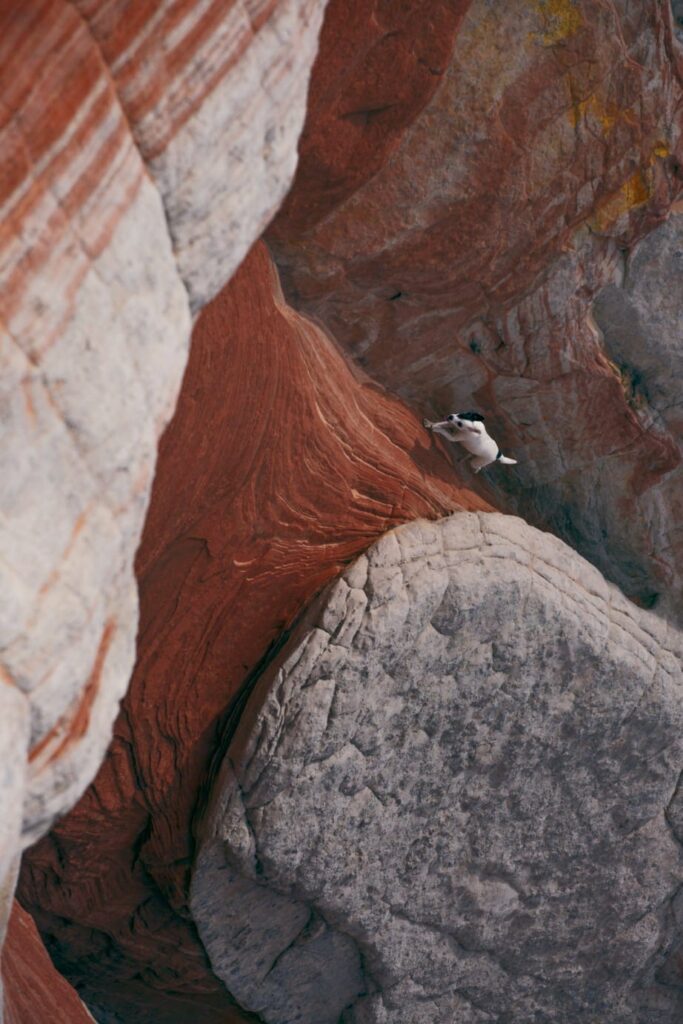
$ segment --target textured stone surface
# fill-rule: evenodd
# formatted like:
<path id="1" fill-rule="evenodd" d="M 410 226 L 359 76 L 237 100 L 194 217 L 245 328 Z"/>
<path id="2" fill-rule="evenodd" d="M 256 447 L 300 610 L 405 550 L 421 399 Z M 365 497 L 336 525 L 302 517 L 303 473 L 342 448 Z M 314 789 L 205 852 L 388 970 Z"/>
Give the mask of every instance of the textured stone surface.
<path id="1" fill-rule="evenodd" d="M 679 383 L 683 377 L 683 351 L 680 345 L 683 269 L 683 214 L 673 214 L 666 223 L 652 232 L 636 246 L 626 261 L 619 282 L 603 289 L 596 298 L 593 309 L 596 324 L 603 330 L 605 349 L 625 375 L 632 388 L 634 401 L 647 404 L 655 415 L 663 420 L 671 430 L 683 436 L 683 397 Z"/>
<path id="2" fill-rule="evenodd" d="M 304 119 L 310 67 L 314 58 L 326 0 L 215 0 L 210 4 L 191 0 L 142 0 L 132 18 L 128 0 L 76 0 L 76 5 L 105 56 L 137 144 L 161 193 L 178 265 L 194 311 L 211 299 L 229 278 L 280 205 L 296 168 L 296 145 Z"/>
<path id="3" fill-rule="evenodd" d="M 648 234 L 634 249 L 625 262 L 617 283 L 608 286 L 597 294 L 593 309 L 595 322 L 602 332 L 604 347 L 619 373 L 630 403 L 655 432 L 667 432 L 683 449 L 683 348 L 681 344 L 681 325 L 683 321 L 683 216 L 683 212 L 672 215 L 664 225 Z M 683 466 L 680 462 L 673 471 L 667 474 L 653 491 L 644 488 L 641 501 L 651 527 L 649 534 L 654 551 L 661 554 L 662 575 L 674 597 L 671 603 L 683 609 Z M 620 514 L 628 514 L 630 510 L 620 510 Z"/>
<path id="4" fill-rule="evenodd" d="M 93 1018 L 69 984 L 58 974 L 48 956 L 35 926 L 29 915 L 16 902 L 13 908 L 8 931 L 2 951 L 2 970 L 4 994 L 3 1024 L 92 1024 Z"/>
<path id="5" fill-rule="evenodd" d="M 506 507 L 555 530 L 636 598 L 651 604 L 661 595 L 672 611 L 680 600 L 675 500 L 667 476 L 680 465 L 680 442 L 648 406 L 638 409 L 600 343 L 591 315 L 591 302 L 601 289 L 619 278 L 625 250 L 663 218 L 681 189 L 681 47 L 674 37 L 670 5 L 653 0 L 518 0 L 502 5 L 492 0 L 473 0 L 459 27 L 452 56 L 432 97 L 394 141 L 379 171 L 357 183 L 344 170 L 353 163 L 354 139 L 341 134 L 336 144 L 315 143 L 329 124 L 331 100 L 312 105 L 303 138 L 313 140 L 285 209 L 269 233 L 289 299 L 298 307 L 320 318 L 373 376 L 433 417 L 460 408 L 479 408 L 491 421 L 493 435 L 520 460 L 517 470 L 505 477 Z M 329 184 L 322 217 L 316 201 L 307 206 L 311 160 Z M 313 82 L 325 82 L 324 67 L 336 45 L 325 33 Z M 372 93 L 374 74 L 360 71 L 356 91 Z M 350 32 L 339 19 L 342 39 Z"/>
<path id="6" fill-rule="evenodd" d="M 355 375 L 327 336 L 286 306 L 265 248 L 257 245 L 224 292 L 199 318 L 176 415 L 162 440 L 153 494 L 137 564 L 141 601 L 138 662 L 106 763 L 83 800 L 25 859 L 20 898 L 33 913 L 59 965 L 107 1021 L 135 1010 L 137 1021 L 185 1021 L 188 1002 L 216 1001 L 215 1013 L 229 1013 L 229 1002 L 210 972 L 187 912 L 186 893 L 193 846 L 190 824 L 224 717 L 245 678 L 322 585 L 386 529 L 406 519 L 489 506 L 461 483 L 445 457 L 406 406 Z"/>
<path id="7" fill-rule="evenodd" d="M 683 683 L 680 634 L 651 613 L 637 609 L 566 545 L 510 516 L 458 514 L 436 524 L 414 522 L 387 534 L 328 590 L 257 685 L 218 774 L 203 822 L 192 884 L 191 908 L 214 968 L 236 995 L 268 1022 L 337 1023 L 341 1006 L 348 1024 L 470 1022 L 678 1022 L 683 1010 L 683 981 L 671 952 L 682 925 L 683 803 L 675 793 L 683 764 Z"/>
<path id="8" fill-rule="evenodd" d="M 2 753 L 2 784 L 0 788 L 0 949 L 3 941 L 12 906 L 12 901 L 19 864 L 23 810 L 26 784 L 26 753 L 28 745 L 30 712 L 28 702 L 16 689 L 0 678 L 0 749 Z"/>
<path id="9" fill-rule="evenodd" d="M 8 916 L 18 848 L 36 840 L 82 793 L 102 761 L 116 713 L 133 668 L 139 609 L 133 563 L 149 498 L 159 436 L 172 414 L 188 352 L 192 313 L 222 287 L 277 208 L 294 172 L 310 67 L 315 51 L 325 0 L 141 0 L 132 5 L 125 0 L 31 0 L 3 5 L 0 15 L 0 648 L 0 680 L 7 709 L 0 752 L 8 764 L 0 854 L 0 931 Z M 207 1013 L 225 1013 L 223 994 Z"/>
<path id="10" fill-rule="evenodd" d="M 23 695 L 30 713 L 30 737 L 15 770 L 32 750 L 27 771 L 23 842 L 30 842 L 78 798 L 101 762 L 117 707 L 132 671 L 138 602 L 131 568 L 151 484 L 158 436 L 172 409 L 186 355 L 190 319 L 186 295 L 177 273 L 160 198 L 146 176 L 103 63 L 80 19 L 69 5 L 38 3 L 0 15 L 3 174 L 0 180 L 3 230 L 0 240 L 1 267 L 0 500 L 0 642 L 4 679 Z M 16 61 L 33 46 L 32 57 L 45 68 L 37 82 L 28 66 L 19 73 Z"/>
<path id="11" fill-rule="evenodd" d="M 319 55 L 312 72 L 305 128 L 300 140 L 296 187 L 289 192 L 272 230 L 273 236 L 297 234 L 321 220 L 382 168 L 410 125 L 433 96 L 447 68 L 459 26 L 471 0 L 337 0 L 329 0 L 320 39 Z"/>
<path id="12" fill-rule="evenodd" d="M 100 763 L 115 710 L 132 670 L 138 604 L 131 568 L 149 495 L 158 438 L 172 411 L 187 354 L 190 326 L 188 297 L 196 308 L 226 281 L 280 202 L 293 173 L 308 79 L 324 5 L 322 0 L 139 4 L 133 18 L 125 2 L 35 0 L 5 7 L 0 17 L 0 160 L 2 363 L 0 474 L 3 478 L 0 637 L 3 673 L 30 700 L 31 751 L 24 841 L 34 840 L 77 797 Z"/>

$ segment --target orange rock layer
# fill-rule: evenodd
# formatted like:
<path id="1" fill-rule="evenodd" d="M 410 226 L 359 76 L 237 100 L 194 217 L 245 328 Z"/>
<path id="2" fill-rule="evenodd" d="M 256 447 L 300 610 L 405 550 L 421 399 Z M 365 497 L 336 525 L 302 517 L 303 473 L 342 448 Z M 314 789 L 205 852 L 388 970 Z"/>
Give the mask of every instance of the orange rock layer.
<path id="1" fill-rule="evenodd" d="M 290 191 L 271 230 L 273 237 L 295 235 L 321 220 L 380 170 L 400 142 L 404 133 L 433 96 L 448 68 L 457 31 L 472 0 L 412 0 L 396 4 L 395 0 L 329 0 L 321 33 L 319 55 L 312 72 L 306 123 L 300 140 L 296 187 Z"/>
<path id="2" fill-rule="evenodd" d="M 327 335 L 286 306 L 265 247 L 257 245 L 229 285 L 199 318 L 176 415 L 162 440 L 152 500 L 137 563 L 141 602 L 138 662 L 105 765 L 81 802 L 25 859 L 19 892 L 44 932 L 52 937 L 60 966 L 95 1006 L 136 1010 L 136 1021 L 184 1021 L 190 996 L 209 1021 L 239 1020 L 227 995 L 210 972 L 187 912 L 187 883 L 193 850 L 191 822 L 225 717 L 244 680 L 320 588 L 371 541 L 393 525 L 420 516 L 436 517 L 454 509 L 486 509 L 488 502 L 461 483 L 443 453 L 403 404 L 354 374 Z"/>
<path id="3" fill-rule="evenodd" d="M 4 993 L 4 1024 L 35 1024 L 48 1021 L 52 1024 L 92 1024 L 92 1018 L 74 990 L 56 970 L 44 947 L 35 925 L 30 916 L 15 901 L 2 953 L 2 973 Z"/>

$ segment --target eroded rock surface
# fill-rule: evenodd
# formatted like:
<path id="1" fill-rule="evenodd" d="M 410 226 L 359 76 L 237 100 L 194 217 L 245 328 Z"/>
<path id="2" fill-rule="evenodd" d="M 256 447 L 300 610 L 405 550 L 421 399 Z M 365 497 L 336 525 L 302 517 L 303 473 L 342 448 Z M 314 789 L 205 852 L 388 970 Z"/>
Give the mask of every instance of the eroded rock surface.
<path id="1" fill-rule="evenodd" d="M 133 564 L 148 503 L 160 434 L 171 416 L 187 357 L 193 311 L 222 287 L 277 208 L 291 180 L 324 0 L 227 0 L 220 2 L 107 3 L 96 0 L 29 0 L 3 5 L 0 20 L 0 496 L 0 683 L 3 689 L 2 760 L 7 764 L 0 843 L 0 938 L 7 923 L 20 849 L 40 837 L 77 800 L 100 766 L 119 704 L 133 669 L 139 606 Z"/>
<path id="2" fill-rule="evenodd" d="M 347 1024 L 436 1024 L 527 1021 L 675 1024 L 683 1011 L 683 982 L 675 947 L 682 935 L 683 802 L 678 784 L 683 766 L 683 685 L 680 634 L 651 613 L 637 609 L 566 545 L 510 516 L 460 513 L 436 524 L 413 522 L 386 535 L 326 591 L 279 659 L 259 681 L 218 774 L 202 826 L 192 885 L 191 909 L 215 971 L 239 1000 L 269 1023 L 336 1024 L 342 1006 Z"/>
<path id="3" fill-rule="evenodd" d="M 288 237 L 306 230 L 323 219 L 382 168 L 414 120 L 432 98 L 448 68 L 460 24 L 472 0 L 404 0 L 400 4 L 385 0 L 329 0 L 321 33 L 319 55 L 312 72 L 305 126 L 300 141 L 296 185 L 287 195 L 272 234 Z"/>
<path id="4" fill-rule="evenodd" d="M 148 502 L 159 436 L 171 416 L 187 357 L 192 311 L 222 287 L 278 206 L 293 175 L 311 62 L 315 53 L 325 0 L 138 3 L 103 3 L 98 0 L 30 0 L 3 5 L 0 22 L 0 455 L 0 676 L 9 710 L 3 759 L 11 763 L 12 779 L 3 794 L 13 809 L 4 818 L 0 866 L 0 931 L 9 912 L 14 862 L 20 847 L 36 840 L 81 794 L 100 764 L 133 667 L 139 607 L 133 565 Z M 14 818 L 24 803 L 21 831 Z"/>
<path id="5" fill-rule="evenodd" d="M 326 0 L 224 0 L 208 4 L 193 0 L 148 0 L 136 6 L 136 17 L 131 17 L 129 0 L 75 0 L 75 4 L 106 60 L 137 145 L 161 194 L 179 270 L 195 312 L 218 293 L 276 212 L 292 180 L 297 161 L 297 141 L 304 121 L 310 69 L 316 52 Z"/>
<path id="6" fill-rule="evenodd" d="M 660 227 L 648 234 L 633 250 L 617 275 L 617 280 L 597 294 L 593 308 L 594 320 L 602 332 L 604 348 L 618 371 L 629 403 L 653 433 L 667 433 L 683 450 L 683 347 L 681 343 L 681 325 L 683 321 L 683 212 L 678 212 Z M 647 487 L 647 476 L 642 480 L 634 479 L 630 485 L 642 488 L 640 503 L 649 524 L 648 536 L 654 552 L 659 556 L 661 576 L 672 596 L 672 605 L 683 609 L 683 465 L 679 462 L 652 490 Z M 620 501 L 615 508 L 615 515 L 628 516 L 631 510 Z"/>
<path id="7" fill-rule="evenodd" d="M 70 3 L 31 3 L 13 9 L 5 5 L 0 16 L 0 150 L 3 172 L 0 178 L 0 471 L 0 673 L 5 697 L 22 723 L 9 732 L 1 755 L 16 783 L 2 795 L 13 803 L 4 829 L 18 812 L 24 815 L 20 833 L 14 836 L 14 854 L 46 831 L 54 818 L 74 803 L 99 767 L 111 734 L 111 726 L 133 667 L 138 598 L 131 566 L 146 507 L 159 434 L 171 413 L 186 356 L 190 319 L 186 295 L 175 266 L 161 202 L 147 176 L 100 55 Z M 3 883 L 3 915 L 9 912 L 13 887 Z"/>
<path id="8" fill-rule="evenodd" d="M 285 305 L 266 248 L 258 244 L 228 286 L 199 318 L 176 414 L 162 440 L 153 494 L 137 564 L 141 601 L 138 662 L 106 762 L 83 801 L 25 856 L 20 898 L 33 913 L 60 967 L 107 1022 L 134 1013 L 137 1022 L 186 1022 L 189 1004 L 221 1024 L 235 1012 L 222 986 L 213 978 L 187 909 L 187 888 L 193 848 L 191 822 L 223 720 L 247 675 L 324 584 L 379 535 L 398 523 L 419 516 L 437 517 L 452 510 L 489 507 L 457 475 L 408 408 L 367 381 L 359 380 L 325 333 Z"/>
<path id="9" fill-rule="evenodd" d="M 93 1024 L 93 1018 L 71 986 L 56 971 L 44 947 L 34 923 L 25 911 L 15 902 L 10 918 L 8 931 L 2 949 L 3 1009 L 0 1016 L 4 1024 L 23 1024 L 49 1022 L 53 1024 Z"/>
<path id="10" fill-rule="evenodd" d="M 474 406 L 487 416 L 493 435 L 520 460 L 500 485 L 500 502 L 539 525 L 550 526 L 635 598 L 677 615 L 683 606 L 679 522 L 680 486 L 668 478 L 681 464 L 681 437 L 646 404 L 638 407 L 595 330 L 590 308 L 598 292 L 620 278 L 625 252 L 666 216 L 681 189 L 681 56 L 670 5 L 653 0 L 512 0 L 475 0 L 468 7 L 434 94 L 394 139 L 378 172 L 354 184 L 349 173 L 356 141 L 343 132 L 317 164 L 322 199 L 307 206 L 310 170 L 330 118 L 330 104 L 312 105 L 305 130 L 301 176 L 269 234 L 290 302 L 321 319 L 373 376 L 431 416 Z M 324 34 L 314 81 L 322 80 L 332 43 Z M 360 71 L 356 92 L 372 94 L 375 76 Z"/>

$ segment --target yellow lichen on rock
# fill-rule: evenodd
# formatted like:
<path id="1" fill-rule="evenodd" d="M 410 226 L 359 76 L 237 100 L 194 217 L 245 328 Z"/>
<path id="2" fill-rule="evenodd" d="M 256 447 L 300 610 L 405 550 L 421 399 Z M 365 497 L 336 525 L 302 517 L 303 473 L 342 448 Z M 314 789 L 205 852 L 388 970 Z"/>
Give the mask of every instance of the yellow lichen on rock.
<path id="1" fill-rule="evenodd" d="M 583 23 L 582 15 L 573 0 L 533 0 L 533 5 L 540 14 L 544 24 L 543 31 L 533 34 L 534 38 L 540 40 L 544 46 L 553 46 L 576 33 Z"/>
<path id="2" fill-rule="evenodd" d="M 621 215 L 636 207 L 643 205 L 652 197 L 654 190 L 654 176 L 652 168 L 658 159 L 663 159 L 670 155 L 670 150 L 664 142 L 658 141 L 652 149 L 647 166 L 636 171 L 625 181 L 619 189 L 606 197 L 598 206 L 588 225 L 597 232 L 605 232 L 613 226 Z"/>
<path id="3" fill-rule="evenodd" d="M 593 93 L 584 100 L 573 100 L 569 115 L 574 128 L 583 121 L 590 119 L 596 121 L 601 126 L 603 133 L 607 135 L 622 114 L 620 109 L 614 102 L 604 102 L 599 95 Z"/>
<path id="4" fill-rule="evenodd" d="M 589 224 L 592 229 L 599 232 L 604 232 L 614 225 L 621 215 L 636 207 L 644 204 L 652 196 L 652 176 L 650 171 L 639 169 L 626 180 L 619 189 L 606 197 L 598 206 Z"/>

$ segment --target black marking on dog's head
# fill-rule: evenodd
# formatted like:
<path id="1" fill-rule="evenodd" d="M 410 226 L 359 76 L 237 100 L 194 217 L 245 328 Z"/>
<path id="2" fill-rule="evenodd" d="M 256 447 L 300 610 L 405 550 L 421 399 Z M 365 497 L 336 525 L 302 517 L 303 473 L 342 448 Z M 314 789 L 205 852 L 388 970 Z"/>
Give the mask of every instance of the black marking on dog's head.
<path id="1" fill-rule="evenodd" d="M 497 452 L 496 457 L 496 461 L 500 459 L 502 457 L 502 453 L 500 449 L 498 449 Z"/>
<path id="2" fill-rule="evenodd" d="M 471 412 L 462 412 L 457 414 L 460 419 L 464 420 L 468 420 L 474 422 L 484 422 L 484 417 L 479 413 L 469 411 Z"/>

